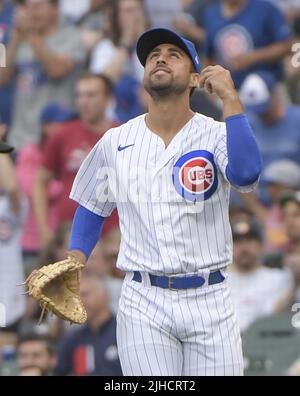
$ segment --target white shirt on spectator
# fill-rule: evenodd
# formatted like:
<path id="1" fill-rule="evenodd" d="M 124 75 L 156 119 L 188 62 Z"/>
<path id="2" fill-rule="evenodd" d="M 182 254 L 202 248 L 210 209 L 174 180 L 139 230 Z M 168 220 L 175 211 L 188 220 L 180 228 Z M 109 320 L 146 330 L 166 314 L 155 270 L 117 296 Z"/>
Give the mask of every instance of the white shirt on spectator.
<path id="1" fill-rule="evenodd" d="M 91 73 L 103 73 L 108 66 L 112 63 L 116 55 L 117 49 L 116 47 L 110 39 L 102 39 L 98 44 L 93 51 L 91 56 L 90 69 Z M 137 80 L 141 82 L 143 79 L 144 70 L 137 57 L 136 53 L 134 52 L 130 60 L 125 64 L 123 72 L 129 74 Z"/>
<path id="2" fill-rule="evenodd" d="M 258 319 L 270 315 L 273 311 L 279 299 L 292 285 L 292 276 L 290 272 L 285 270 L 263 267 L 261 267 L 250 273 L 243 273 L 232 271 L 228 271 L 228 279 L 231 289 L 232 297 L 241 331 L 245 331 L 250 325 Z"/>
<path id="3" fill-rule="evenodd" d="M 180 0 L 165 1 L 157 0 L 145 0 L 145 6 L 150 23 L 150 28 L 164 28 L 173 29 L 173 21 L 183 12 L 183 8 Z"/>
<path id="4" fill-rule="evenodd" d="M 10 201 L 6 195 L 0 194 L 0 304 L 3 304 L 5 308 L 5 318 L 6 326 L 9 326 L 21 318 L 25 311 L 26 297 L 21 293 L 24 293 L 24 288 L 17 288 L 17 285 L 24 282 L 24 275 L 22 261 L 21 242 L 23 221 L 24 221 L 27 210 L 26 209 L 26 202 L 22 201 L 22 206 L 21 215 L 18 217 L 13 213 L 10 207 Z"/>
<path id="5" fill-rule="evenodd" d="M 107 285 L 110 298 L 110 307 L 114 315 L 116 315 L 118 311 L 119 301 L 121 293 L 123 283 L 122 279 L 109 276 L 109 277 L 106 278 L 106 283 Z"/>
<path id="6" fill-rule="evenodd" d="M 70 20 L 76 21 L 78 20 L 89 10 L 90 6 L 91 0 L 60 0 L 59 5 L 59 11 L 61 16 Z"/>

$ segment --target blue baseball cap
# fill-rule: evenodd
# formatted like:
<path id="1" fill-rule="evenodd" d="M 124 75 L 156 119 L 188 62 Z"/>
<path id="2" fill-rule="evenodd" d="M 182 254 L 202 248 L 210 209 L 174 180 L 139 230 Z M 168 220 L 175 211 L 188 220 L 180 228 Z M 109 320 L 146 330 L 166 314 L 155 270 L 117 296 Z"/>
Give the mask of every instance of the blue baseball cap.
<path id="1" fill-rule="evenodd" d="M 201 64 L 196 49 L 195 45 L 190 41 L 182 37 L 176 33 L 170 30 L 162 28 L 154 29 L 145 32 L 139 39 L 137 45 L 137 55 L 142 65 L 145 66 L 147 58 L 150 52 L 159 45 L 164 44 L 172 44 L 178 47 L 184 51 L 188 55 L 192 61 L 196 72 L 200 74 L 201 68 Z"/>
<path id="2" fill-rule="evenodd" d="M 62 123 L 74 119 L 75 115 L 74 111 L 72 109 L 65 105 L 59 102 L 51 102 L 43 108 L 41 113 L 40 116 L 40 122 L 41 124 L 50 123 L 56 123 L 54 122 Z"/>

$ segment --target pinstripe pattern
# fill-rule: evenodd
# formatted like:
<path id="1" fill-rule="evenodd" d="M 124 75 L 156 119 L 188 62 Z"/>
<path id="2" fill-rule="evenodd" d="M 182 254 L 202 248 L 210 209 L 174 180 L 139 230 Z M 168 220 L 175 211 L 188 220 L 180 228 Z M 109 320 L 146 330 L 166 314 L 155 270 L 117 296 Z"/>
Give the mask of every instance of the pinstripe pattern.
<path id="1" fill-rule="evenodd" d="M 120 127 L 107 132 L 84 162 L 77 176 L 70 197 L 92 211 L 105 217 L 109 216 L 116 205 L 119 213 L 122 239 L 117 267 L 125 271 L 139 270 L 147 272 L 169 274 L 192 273 L 207 269 L 216 269 L 225 267 L 230 264 L 232 252 L 231 234 L 228 219 L 228 206 L 229 184 L 226 178 L 227 155 L 226 150 L 226 129 L 224 124 L 198 114 L 174 137 L 174 139 L 166 149 L 161 138 L 154 134 L 146 127 L 145 116 L 141 116 Z M 176 192 L 171 178 L 175 162 L 185 154 L 200 149 L 214 154 L 218 172 L 219 185 L 216 192 L 208 199 L 199 203 L 203 205 L 203 210 L 196 210 L 197 205 L 187 201 Z M 136 168 L 146 170 L 149 177 L 141 178 L 141 189 L 145 191 L 146 200 L 126 201 L 126 194 L 118 194 L 112 189 L 110 197 L 118 202 L 100 201 L 100 197 L 110 188 L 110 174 L 106 181 L 96 179 L 97 171 L 104 166 L 115 171 L 117 187 L 126 192 L 130 177 L 134 179 L 130 172 Z M 171 197 L 171 202 L 165 199 L 152 202 L 162 194 L 162 186 L 168 194 L 166 198 Z M 133 145 L 122 152 L 118 152 L 118 146 Z"/>
<path id="2" fill-rule="evenodd" d="M 239 331 L 235 317 L 233 313 L 231 300 L 226 280 L 223 284 L 212 286 L 206 286 L 200 289 L 185 291 L 171 291 L 149 286 L 131 281 L 132 276 L 129 272 L 125 280 L 119 306 L 117 331 L 119 354 L 124 375 L 133 376 L 186 376 L 243 375 L 243 363 Z"/>
<path id="3" fill-rule="evenodd" d="M 84 162 L 76 178 L 70 197 L 96 214 L 107 217 L 117 205 L 122 237 L 117 266 L 128 273 L 123 287 L 118 316 L 118 341 L 120 357 L 124 375 L 240 375 L 242 371 L 242 358 L 240 337 L 226 281 L 222 285 L 207 286 L 194 290 L 172 291 L 151 287 L 146 280 L 148 273 L 165 274 L 187 274 L 198 273 L 207 277 L 210 270 L 225 269 L 232 262 L 232 242 L 228 211 L 230 186 L 226 176 L 227 156 L 226 128 L 224 123 L 217 122 L 210 118 L 197 114 L 181 129 L 166 148 L 162 139 L 147 128 L 144 115 L 106 133 Z M 189 153 L 200 150 L 212 156 L 215 166 L 216 190 L 208 196 L 201 195 L 197 203 L 180 195 L 174 184 L 174 165 Z M 139 284 L 129 279 L 132 271 L 143 272 L 143 283 Z M 254 186 L 241 188 L 241 191 L 250 191 Z M 106 177 L 102 177 L 104 168 L 108 168 Z M 136 189 L 128 189 L 135 181 Z M 137 168 L 144 173 L 133 173 Z M 138 194 L 138 199 L 134 199 L 134 194 Z"/>

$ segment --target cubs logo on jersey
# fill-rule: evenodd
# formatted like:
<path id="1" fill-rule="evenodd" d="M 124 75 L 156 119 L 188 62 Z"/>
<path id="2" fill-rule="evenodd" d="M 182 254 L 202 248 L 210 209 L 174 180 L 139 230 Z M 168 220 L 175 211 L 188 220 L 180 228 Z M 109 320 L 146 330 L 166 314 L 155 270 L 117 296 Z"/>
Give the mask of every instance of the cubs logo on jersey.
<path id="1" fill-rule="evenodd" d="M 218 186 L 217 169 L 214 160 L 213 154 L 205 150 L 198 150 L 186 154 L 179 159 L 176 163 L 173 170 L 173 183 L 177 192 L 184 198 L 189 201 L 195 202 L 209 199 L 215 192 Z"/>
<path id="2" fill-rule="evenodd" d="M 226 66 L 230 66 L 229 62 L 231 58 L 248 53 L 254 48 L 253 40 L 251 36 L 247 30 L 243 26 L 236 24 L 231 24 L 224 27 L 217 35 L 215 41 L 217 45 L 219 56 L 220 57 L 219 61 Z"/>

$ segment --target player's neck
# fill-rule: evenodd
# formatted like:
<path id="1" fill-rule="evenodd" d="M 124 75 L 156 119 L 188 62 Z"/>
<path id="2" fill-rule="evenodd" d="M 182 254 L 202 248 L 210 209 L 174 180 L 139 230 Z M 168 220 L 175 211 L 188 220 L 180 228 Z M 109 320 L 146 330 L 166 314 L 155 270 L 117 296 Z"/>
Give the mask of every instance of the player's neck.
<path id="1" fill-rule="evenodd" d="M 178 101 L 152 101 L 151 99 L 149 106 L 149 112 L 146 118 L 146 122 L 149 129 L 153 132 L 159 135 L 165 142 L 167 146 L 170 141 L 191 119 L 196 114 L 189 108 L 189 103 L 183 104 L 182 100 Z"/>

